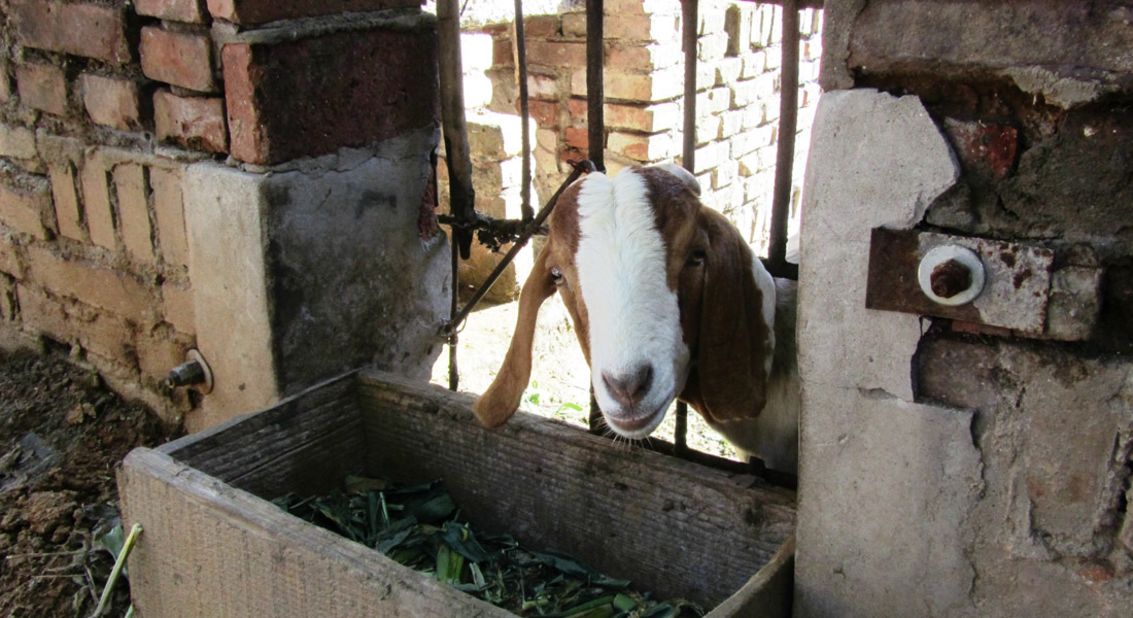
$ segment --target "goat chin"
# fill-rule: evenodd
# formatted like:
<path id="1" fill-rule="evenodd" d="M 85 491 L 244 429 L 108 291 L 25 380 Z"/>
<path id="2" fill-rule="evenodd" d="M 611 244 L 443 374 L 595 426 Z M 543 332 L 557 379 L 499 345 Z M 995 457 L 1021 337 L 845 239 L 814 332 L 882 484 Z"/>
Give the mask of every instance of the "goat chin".
<path id="1" fill-rule="evenodd" d="M 719 423 L 708 420 L 709 426 L 727 439 L 743 456 L 760 458 L 768 468 L 797 475 L 798 431 L 798 420 L 801 407 L 801 394 L 798 387 L 797 372 L 791 372 L 768 382 L 767 401 L 761 414 L 757 417 Z"/>

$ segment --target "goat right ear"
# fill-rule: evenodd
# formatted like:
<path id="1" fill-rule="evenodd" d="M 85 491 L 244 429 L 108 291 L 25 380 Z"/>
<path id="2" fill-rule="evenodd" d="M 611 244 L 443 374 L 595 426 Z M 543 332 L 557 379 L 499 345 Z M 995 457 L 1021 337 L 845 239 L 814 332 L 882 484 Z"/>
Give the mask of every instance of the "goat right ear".
<path id="1" fill-rule="evenodd" d="M 528 383 L 531 371 L 533 342 L 538 312 L 543 302 L 555 292 L 556 287 L 545 264 L 550 247 L 549 241 L 537 257 L 521 292 L 516 327 L 503 364 L 492 383 L 474 404 L 474 412 L 479 422 L 486 427 L 495 427 L 503 424 L 512 416 L 519 406 L 522 394 Z"/>

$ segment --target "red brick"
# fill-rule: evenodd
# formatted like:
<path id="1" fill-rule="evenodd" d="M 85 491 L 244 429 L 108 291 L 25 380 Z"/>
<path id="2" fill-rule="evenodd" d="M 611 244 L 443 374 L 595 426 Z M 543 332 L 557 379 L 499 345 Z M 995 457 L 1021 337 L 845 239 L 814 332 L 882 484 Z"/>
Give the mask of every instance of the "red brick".
<path id="1" fill-rule="evenodd" d="M 557 128 L 559 125 L 559 111 L 560 107 L 558 103 L 536 100 L 529 100 L 528 105 L 530 118 L 541 128 Z"/>
<path id="2" fill-rule="evenodd" d="M 187 285 L 180 285 L 167 281 L 162 287 L 164 321 L 170 324 L 179 332 L 194 336 L 196 332 L 195 323 L 195 311 L 193 303 L 193 296 L 191 287 Z"/>
<path id="3" fill-rule="evenodd" d="M 178 266 L 187 267 L 188 261 L 188 249 L 181 189 L 181 176 L 177 171 L 155 168 L 150 169 L 150 181 L 153 194 L 153 206 L 157 229 L 157 236 L 162 256 L 165 262 Z"/>
<path id="4" fill-rule="evenodd" d="M 154 309 L 154 299 L 147 288 L 128 274 L 87 262 L 64 259 L 45 247 L 29 246 L 27 250 L 28 266 L 28 278 L 59 295 L 68 297 L 127 318 L 138 320 L 149 318 Z"/>
<path id="5" fill-rule="evenodd" d="M 49 185 L 45 182 L 37 182 L 33 188 L 18 188 L 0 184 L 0 222 L 15 230 L 42 240 L 48 238 L 48 231 L 44 224 L 45 217 L 52 208 Z"/>
<path id="6" fill-rule="evenodd" d="M 242 161 L 265 164 L 332 152 L 342 147 L 367 145 L 435 124 L 438 115 L 434 29 L 430 25 L 414 31 L 379 30 L 337 33 L 315 38 L 272 44 L 229 44 L 223 50 L 225 92 L 233 155 Z"/>
<path id="7" fill-rule="evenodd" d="M 159 140 L 167 140 L 175 142 L 187 148 L 212 152 L 223 153 L 228 151 L 228 135 L 225 127 L 224 100 L 219 98 L 193 97 L 181 97 L 162 89 L 154 94 L 154 110 L 156 130 Z"/>
<path id="8" fill-rule="evenodd" d="M 535 38 L 544 38 L 556 35 L 560 33 L 560 24 L 561 18 L 557 15 L 535 15 L 524 18 L 525 40 Z"/>
<path id="9" fill-rule="evenodd" d="M 564 130 L 564 142 L 566 146 L 583 151 L 588 150 L 588 128 L 569 127 Z"/>
<path id="10" fill-rule="evenodd" d="M 120 227 L 123 241 L 127 251 L 135 258 L 147 262 L 152 262 L 154 258 L 152 231 L 149 216 L 148 195 L 145 171 L 141 165 L 133 163 L 124 163 L 116 166 L 113 171 L 114 182 L 116 191 Z"/>
<path id="11" fill-rule="evenodd" d="M 203 23 L 205 14 L 202 0 L 134 0 L 135 10 L 139 15 L 156 17 L 167 20 L 190 23 Z"/>
<path id="12" fill-rule="evenodd" d="M 69 165 L 53 166 L 49 171 L 56 218 L 60 235 L 79 241 L 85 241 L 85 232 L 83 227 L 81 211 L 76 186 L 74 168 Z"/>
<path id="13" fill-rule="evenodd" d="M 123 130 L 141 130 L 139 89 L 137 83 L 131 80 L 108 77 L 88 73 L 81 76 L 82 95 L 85 108 L 90 117 L 95 123 Z"/>
<path id="14" fill-rule="evenodd" d="M 80 172 L 83 201 L 83 212 L 85 216 L 91 241 L 95 244 L 111 250 L 117 249 L 117 239 L 115 230 L 114 217 L 110 200 L 106 168 L 98 161 L 88 159 Z"/>
<path id="15" fill-rule="evenodd" d="M 588 102 L 586 99 L 572 98 L 568 102 L 568 110 L 570 117 L 569 126 L 582 127 L 587 126 L 588 112 Z"/>
<path id="16" fill-rule="evenodd" d="M 510 67 L 514 66 L 514 52 L 511 44 L 511 40 L 506 38 L 497 38 L 493 40 L 493 57 L 492 62 L 494 67 Z"/>
<path id="17" fill-rule="evenodd" d="M 18 90 L 22 103 L 30 107 L 61 116 L 67 113 L 67 87 L 66 80 L 63 70 L 56 66 L 45 64 L 25 64 L 16 67 Z"/>
<path id="18" fill-rule="evenodd" d="M 214 18 L 222 19 L 240 24 L 258 24 L 277 20 L 348 12 L 369 11 L 392 8 L 419 7 L 422 0 L 337 0 L 333 3 L 319 0 L 207 0 L 208 9 Z"/>
<path id="19" fill-rule="evenodd" d="M 211 42 L 207 35 L 199 34 L 172 32 L 156 26 L 150 26 L 142 29 L 140 52 L 143 72 L 149 78 L 200 92 L 211 92 L 217 89 L 213 73 Z"/>
<path id="20" fill-rule="evenodd" d="M 19 40 L 24 46 L 98 59 L 114 64 L 125 64 L 132 60 L 131 49 L 126 36 L 124 10 L 92 3 L 65 3 L 48 0 L 11 0 L 9 6 L 10 15 L 14 21 Z"/>
<path id="21" fill-rule="evenodd" d="M 532 64 L 553 67 L 586 67 L 586 46 L 583 42 L 545 41 L 533 40 L 528 42 L 526 50 L 528 62 Z"/>

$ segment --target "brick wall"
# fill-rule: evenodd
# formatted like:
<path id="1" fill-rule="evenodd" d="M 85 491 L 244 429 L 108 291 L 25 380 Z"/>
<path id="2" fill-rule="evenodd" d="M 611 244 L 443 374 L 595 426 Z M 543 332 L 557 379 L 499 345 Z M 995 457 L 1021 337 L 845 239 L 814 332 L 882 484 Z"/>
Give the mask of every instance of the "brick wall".
<path id="1" fill-rule="evenodd" d="M 224 326 L 198 323 L 195 307 L 197 292 L 187 232 L 195 220 L 182 182 L 191 166 L 211 160 L 267 177 L 263 166 L 370 145 L 434 125 L 436 115 L 432 20 L 420 14 L 418 0 L 359 0 L 331 3 L 254 0 L 164 0 L 109 1 L 13 0 L 6 2 L 0 72 L 0 338 L 7 347 L 50 340 L 69 347 L 124 393 L 143 399 L 172 418 L 190 411 L 196 402 L 183 391 L 169 392 L 160 382 L 197 342 L 201 329 Z M 277 20 L 326 15 L 301 27 Z M 347 28 L 332 14 L 358 10 Z"/>
<path id="2" fill-rule="evenodd" d="M 727 214 L 757 249 L 765 250 L 769 235 L 769 218 L 777 142 L 781 45 L 781 8 L 769 4 L 718 0 L 700 3 L 699 27 L 696 174 L 701 184 L 705 203 Z M 621 0 L 605 2 L 605 84 L 606 162 L 612 172 L 624 166 L 680 159 L 682 146 L 683 59 L 679 4 Z M 585 76 L 585 13 L 578 3 L 562 14 L 529 16 L 525 23 L 528 53 L 530 112 L 536 128 L 534 178 L 538 196 L 549 197 L 570 171 L 565 161 L 585 157 L 588 151 Z M 799 115 L 794 200 L 797 205 L 814 107 L 817 100 L 822 11 L 808 9 L 801 12 Z M 511 25 L 489 25 L 479 29 L 493 37 L 493 61 L 487 73 L 494 87 L 490 110 L 515 115 L 517 108 Z M 792 230 L 798 229 L 798 208 L 793 208 Z"/>

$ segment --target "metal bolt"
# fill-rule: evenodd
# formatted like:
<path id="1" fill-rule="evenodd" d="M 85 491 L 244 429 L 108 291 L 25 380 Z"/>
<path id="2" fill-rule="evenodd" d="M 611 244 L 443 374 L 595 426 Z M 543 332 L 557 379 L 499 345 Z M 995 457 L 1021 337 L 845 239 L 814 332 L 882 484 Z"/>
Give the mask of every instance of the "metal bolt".
<path id="1" fill-rule="evenodd" d="M 202 364 L 196 360 L 192 360 L 172 368 L 166 380 L 167 385 L 172 388 L 204 383 L 206 380 L 206 373 Z"/>
<path id="2" fill-rule="evenodd" d="M 955 259 L 951 259 L 936 266 L 932 271 L 930 278 L 932 292 L 943 298 L 951 298 L 970 288 L 972 284 L 972 274 L 969 268 L 964 264 Z"/>

